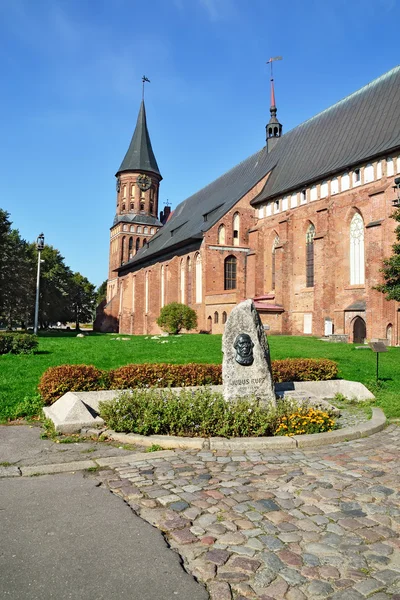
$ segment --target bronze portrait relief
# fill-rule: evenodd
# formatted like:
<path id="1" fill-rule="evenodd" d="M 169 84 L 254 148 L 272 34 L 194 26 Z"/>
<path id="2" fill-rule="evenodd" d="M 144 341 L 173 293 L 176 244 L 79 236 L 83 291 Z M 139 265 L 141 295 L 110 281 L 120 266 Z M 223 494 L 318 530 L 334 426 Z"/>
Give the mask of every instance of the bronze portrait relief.
<path id="1" fill-rule="evenodd" d="M 254 362 L 253 350 L 254 344 L 251 339 L 249 335 L 245 333 L 242 333 L 237 336 L 233 346 L 236 350 L 236 354 L 235 359 L 237 363 L 243 366 L 249 366 Z"/>

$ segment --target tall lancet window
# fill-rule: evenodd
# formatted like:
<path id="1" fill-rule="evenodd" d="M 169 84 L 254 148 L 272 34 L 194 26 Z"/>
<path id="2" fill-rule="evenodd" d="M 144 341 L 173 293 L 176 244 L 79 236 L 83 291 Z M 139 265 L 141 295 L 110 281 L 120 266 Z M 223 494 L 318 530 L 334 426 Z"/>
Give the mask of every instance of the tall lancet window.
<path id="1" fill-rule="evenodd" d="M 310 223 L 307 230 L 306 235 L 306 287 L 314 287 L 314 245 L 315 229 L 314 224 Z"/>
<path id="2" fill-rule="evenodd" d="M 123 264 L 125 259 L 125 246 L 126 240 L 125 235 L 122 239 L 121 248 L 121 252 L 120 263 Z"/>
<path id="3" fill-rule="evenodd" d="M 185 305 L 185 263 L 183 259 L 181 260 L 180 271 L 180 291 L 181 303 Z"/>
<path id="4" fill-rule="evenodd" d="M 365 283 L 365 261 L 364 238 L 364 223 L 360 213 L 355 213 L 351 221 L 350 228 L 350 285 L 361 285 Z"/>
<path id="5" fill-rule="evenodd" d="M 272 248 L 271 263 L 271 289 L 275 291 L 276 279 L 276 249 L 280 242 L 279 236 L 277 234 L 274 240 Z"/>
<path id="6" fill-rule="evenodd" d="M 147 314 L 149 310 L 149 272 L 147 271 L 145 275 L 145 313 Z"/>
<path id="7" fill-rule="evenodd" d="M 200 253 L 198 253 L 195 260 L 196 260 L 195 266 L 196 286 L 196 303 L 201 303 L 202 301 L 202 264 L 201 257 Z"/>
<path id="8" fill-rule="evenodd" d="M 223 224 L 219 226 L 218 233 L 218 244 L 220 245 L 224 245 L 225 243 L 225 227 Z"/>
<path id="9" fill-rule="evenodd" d="M 239 246 L 240 244 L 240 237 L 239 239 L 240 231 L 240 217 L 239 213 L 235 213 L 233 217 L 233 245 L 235 246 Z"/>
<path id="10" fill-rule="evenodd" d="M 160 284 L 161 282 L 160 289 L 160 304 L 161 308 L 164 306 L 165 302 L 165 270 L 164 265 L 162 265 L 160 271 Z"/>
<path id="11" fill-rule="evenodd" d="M 187 304 L 190 305 L 192 304 L 192 271 L 191 260 L 189 256 L 187 258 Z"/>

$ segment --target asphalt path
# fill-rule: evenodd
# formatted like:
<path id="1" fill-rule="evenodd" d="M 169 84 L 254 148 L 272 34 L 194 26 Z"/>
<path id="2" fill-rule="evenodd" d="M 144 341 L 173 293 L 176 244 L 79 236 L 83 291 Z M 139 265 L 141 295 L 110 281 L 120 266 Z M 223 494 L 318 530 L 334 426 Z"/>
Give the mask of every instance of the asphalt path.
<path id="1" fill-rule="evenodd" d="M 169 549 L 161 533 L 134 514 L 129 505 L 106 489 L 96 485 L 97 480 L 89 474 L 76 473 L 33 477 L 13 477 L 0 479 L 0 597 L 15 600 L 79 599 L 96 600 L 106 599 L 157 600 L 206 600 L 209 596 L 203 587 L 184 571 L 177 553 Z"/>

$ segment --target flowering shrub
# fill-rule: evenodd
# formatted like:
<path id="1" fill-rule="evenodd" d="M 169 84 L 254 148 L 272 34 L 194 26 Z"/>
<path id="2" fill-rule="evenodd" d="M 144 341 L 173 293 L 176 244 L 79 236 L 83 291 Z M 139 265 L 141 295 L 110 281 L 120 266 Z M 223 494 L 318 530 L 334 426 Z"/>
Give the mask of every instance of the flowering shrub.
<path id="1" fill-rule="evenodd" d="M 305 434 L 311 434 L 329 431 L 335 428 L 335 422 L 331 415 L 326 412 L 305 406 L 299 407 L 289 414 L 283 414 L 278 419 L 278 424 L 273 435 L 280 436 L 291 436 Z"/>
<path id="2" fill-rule="evenodd" d="M 117 431 L 137 433 L 144 435 L 159 434 L 185 436 L 257 436 L 270 435 L 273 429 L 274 412 L 265 410 L 256 400 L 246 399 L 233 403 L 226 402 L 222 395 L 207 388 L 195 391 L 185 390 L 175 393 L 171 390 L 151 390 L 137 389 L 122 393 L 117 400 L 100 403 L 100 415 L 109 427 Z"/>
<path id="3" fill-rule="evenodd" d="M 338 373 L 337 363 L 328 359 L 305 359 L 294 358 L 288 359 L 272 361 L 272 373 L 275 382 L 300 381 L 316 381 L 333 379 L 337 377 Z"/>
<path id="4" fill-rule="evenodd" d="M 107 426 L 119 432 L 135 433 L 143 435 L 170 435 L 200 437 L 216 436 L 229 437 L 253 437 L 277 435 L 294 435 L 304 433 L 315 433 L 332 429 L 335 425 L 333 419 L 326 413 L 307 407 L 298 407 L 292 400 L 281 400 L 276 408 L 266 408 L 253 398 L 242 399 L 234 403 L 225 401 L 222 395 L 206 388 L 201 390 L 185 390 L 175 393 L 171 390 L 153 390 L 137 389 L 121 393 L 116 400 L 100 403 L 99 411 Z"/>
<path id="5" fill-rule="evenodd" d="M 9 353 L 16 354 L 32 354 L 38 345 L 37 335 L 18 332 L 7 332 L 0 334 L 0 355 Z"/>
<path id="6" fill-rule="evenodd" d="M 51 367 L 45 371 L 41 378 L 38 386 L 38 390 L 45 404 L 52 404 L 61 396 L 69 391 L 93 391 L 108 388 L 107 376 L 105 372 L 91 365 L 60 365 L 62 366 Z"/>
<path id="7" fill-rule="evenodd" d="M 134 387 L 146 386 L 159 387 L 177 387 L 207 385 L 215 385 L 222 384 L 222 374 L 221 365 L 199 364 L 194 363 L 179 365 L 160 363 L 162 364 L 132 364 L 120 367 L 109 372 L 110 389 L 124 389 Z"/>

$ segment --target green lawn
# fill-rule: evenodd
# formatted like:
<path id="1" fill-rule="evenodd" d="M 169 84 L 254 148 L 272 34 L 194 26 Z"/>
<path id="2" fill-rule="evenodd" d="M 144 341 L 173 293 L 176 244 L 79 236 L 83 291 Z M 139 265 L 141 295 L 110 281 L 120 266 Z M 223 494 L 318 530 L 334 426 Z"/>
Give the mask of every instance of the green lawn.
<path id="1" fill-rule="evenodd" d="M 222 363 L 221 335 L 198 335 L 194 334 L 162 338 L 154 340 L 149 336 L 125 336 L 92 334 L 84 338 L 77 338 L 74 332 L 62 334 L 51 332 L 40 335 L 38 353 L 31 355 L 0 355 L 0 419 L 4 420 L 15 415 L 15 407 L 25 397 L 32 397 L 35 393 L 40 376 L 50 366 L 65 364 L 92 364 L 100 368 L 108 369 L 131 363 L 161 362 L 172 363 Z M 375 390 L 376 356 L 371 350 L 357 350 L 350 344 L 324 342 L 314 338 L 282 336 L 269 336 L 272 360 L 292 357 L 315 358 L 329 358 L 339 363 L 339 376 L 345 379 L 356 380 L 368 385 L 377 396 L 377 402 L 385 411 L 388 417 L 400 417 L 400 348 L 389 348 L 388 352 L 380 356 L 379 375 L 382 382 L 379 391 Z M 124 340 L 115 338 L 129 338 Z"/>

